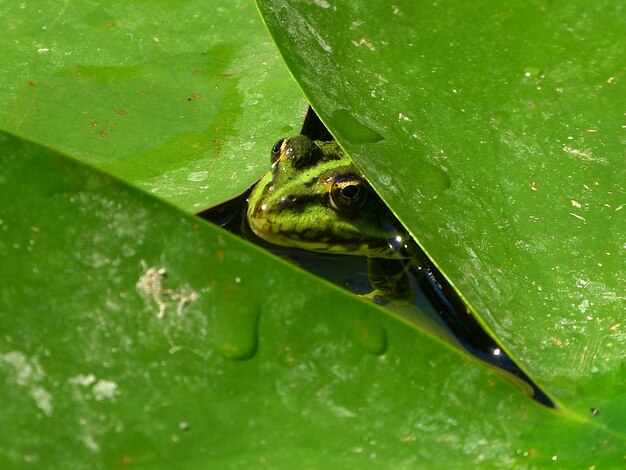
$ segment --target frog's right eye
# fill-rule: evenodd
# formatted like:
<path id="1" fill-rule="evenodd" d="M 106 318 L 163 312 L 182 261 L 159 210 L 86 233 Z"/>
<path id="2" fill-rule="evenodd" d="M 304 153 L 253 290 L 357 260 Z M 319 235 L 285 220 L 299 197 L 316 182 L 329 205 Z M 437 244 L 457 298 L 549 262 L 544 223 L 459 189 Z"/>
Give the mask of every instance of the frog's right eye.
<path id="1" fill-rule="evenodd" d="M 276 142 L 272 148 L 271 153 L 271 163 L 273 164 L 277 161 L 280 154 L 283 143 L 285 139 L 283 138 Z"/>
<path id="2" fill-rule="evenodd" d="M 364 179 L 357 175 L 349 175 L 338 177 L 332 184 L 329 194 L 329 199 L 332 207 L 342 215 L 349 218 L 353 218 L 357 216 L 359 211 L 364 205 L 367 199 L 368 186 Z"/>

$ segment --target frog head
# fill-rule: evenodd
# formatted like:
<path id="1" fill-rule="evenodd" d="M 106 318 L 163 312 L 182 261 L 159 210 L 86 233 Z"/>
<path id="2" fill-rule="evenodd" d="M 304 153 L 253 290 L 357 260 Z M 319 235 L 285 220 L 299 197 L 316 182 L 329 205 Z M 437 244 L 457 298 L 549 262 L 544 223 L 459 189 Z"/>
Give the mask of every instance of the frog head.
<path id="1" fill-rule="evenodd" d="M 386 206 L 351 160 L 335 141 L 314 141 L 303 134 L 279 140 L 271 150 L 271 170 L 260 179 L 253 189 L 248 199 L 247 220 L 252 231 L 263 240 L 276 245 L 294 247 L 316 252 L 358 255 L 376 258 L 398 258 L 398 252 L 394 247 L 408 235 L 389 221 L 395 220 Z"/>

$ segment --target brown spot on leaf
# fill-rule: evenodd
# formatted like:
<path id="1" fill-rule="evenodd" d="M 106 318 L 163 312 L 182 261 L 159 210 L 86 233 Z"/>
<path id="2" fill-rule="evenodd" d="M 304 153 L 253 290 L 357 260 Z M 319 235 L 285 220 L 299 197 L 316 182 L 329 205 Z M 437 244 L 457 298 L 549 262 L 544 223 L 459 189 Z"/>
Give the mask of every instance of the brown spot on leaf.
<path id="1" fill-rule="evenodd" d="M 563 346 L 563 341 L 558 338 L 552 337 L 551 340 L 551 342 L 555 345 L 560 347 Z"/>

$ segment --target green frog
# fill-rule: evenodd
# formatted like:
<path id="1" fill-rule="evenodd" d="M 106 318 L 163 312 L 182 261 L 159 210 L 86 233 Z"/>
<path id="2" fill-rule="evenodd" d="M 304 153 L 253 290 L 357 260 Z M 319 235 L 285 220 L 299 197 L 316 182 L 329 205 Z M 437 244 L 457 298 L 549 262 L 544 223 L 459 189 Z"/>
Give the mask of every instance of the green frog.
<path id="1" fill-rule="evenodd" d="M 410 237 L 400 224 L 394 223 L 395 219 L 386 205 L 373 190 L 363 175 L 335 141 L 313 140 L 303 134 L 279 140 L 271 150 L 271 170 L 263 176 L 253 188 L 248 198 L 246 215 L 248 226 L 255 235 L 267 243 L 321 253 L 362 256 L 368 259 L 369 282 L 373 290 L 364 296 L 382 303 L 382 299 L 389 300 L 409 299 L 412 293 L 406 273 L 405 265 L 398 264 L 397 260 L 410 258 L 409 251 Z"/>
<path id="2" fill-rule="evenodd" d="M 252 190 L 248 198 L 247 219 L 249 226 L 256 236 L 274 245 L 293 247 L 316 252 L 365 256 L 369 258 L 395 259 L 405 257 L 396 247 L 408 238 L 407 233 L 391 223 L 392 217 L 388 208 L 372 189 L 364 177 L 335 141 L 314 141 L 303 134 L 279 140 L 271 150 L 271 170 L 262 177 Z"/>

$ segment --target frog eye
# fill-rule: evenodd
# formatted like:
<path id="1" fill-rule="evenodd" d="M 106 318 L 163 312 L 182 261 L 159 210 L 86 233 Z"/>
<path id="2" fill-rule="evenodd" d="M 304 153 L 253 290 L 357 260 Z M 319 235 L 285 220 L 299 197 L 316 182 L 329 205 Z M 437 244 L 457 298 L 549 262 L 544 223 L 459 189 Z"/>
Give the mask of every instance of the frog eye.
<path id="1" fill-rule="evenodd" d="M 359 209 L 361 209 L 366 202 L 368 189 L 366 184 L 362 178 L 355 175 L 347 175 L 339 178 L 334 181 L 330 190 L 330 200 L 332 207 L 336 210 L 349 217 L 357 215 Z"/>
<path id="2" fill-rule="evenodd" d="M 272 148 L 271 153 L 271 164 L 275 163 L 280 155 L 282 146 L 285 139 L 283 138 L 276 142 Z"/>

